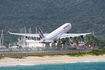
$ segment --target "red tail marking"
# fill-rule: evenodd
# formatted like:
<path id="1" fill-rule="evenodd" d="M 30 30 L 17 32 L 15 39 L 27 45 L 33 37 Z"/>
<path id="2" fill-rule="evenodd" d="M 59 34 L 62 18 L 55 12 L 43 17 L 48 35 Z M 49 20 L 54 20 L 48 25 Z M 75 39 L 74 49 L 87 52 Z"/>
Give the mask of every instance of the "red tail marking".
<path id="1" fill-rule="evenodd" d="M 40 38 L 42 39 L 41 35 L 39 33 Z"/>

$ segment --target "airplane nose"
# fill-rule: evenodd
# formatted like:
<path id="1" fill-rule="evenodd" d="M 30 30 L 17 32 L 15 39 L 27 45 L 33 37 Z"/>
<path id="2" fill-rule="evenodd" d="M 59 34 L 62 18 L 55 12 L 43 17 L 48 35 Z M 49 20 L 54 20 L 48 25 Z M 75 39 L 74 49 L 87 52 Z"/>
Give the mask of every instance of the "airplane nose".
<path id="1" fill-rule="evenodd" d="M 72 28 L 71 22 L 70 25 Z"/>
<path id="2" fill-rule="evenodd" d="M 70 22 L 69 24 L 70 26 L 70 30 L 72 26 Z"/>
<path id="3" fill-rule="evenodd" d="M 71 26 L 70 27 L 72 26 L 71 23 L 67 23 Z"/>
<path id="4" fill-rule="evenodd" d="M 69 25 L 70 29 L 72 27 L 71 23 L 67 23 L 65 24 Z"/>

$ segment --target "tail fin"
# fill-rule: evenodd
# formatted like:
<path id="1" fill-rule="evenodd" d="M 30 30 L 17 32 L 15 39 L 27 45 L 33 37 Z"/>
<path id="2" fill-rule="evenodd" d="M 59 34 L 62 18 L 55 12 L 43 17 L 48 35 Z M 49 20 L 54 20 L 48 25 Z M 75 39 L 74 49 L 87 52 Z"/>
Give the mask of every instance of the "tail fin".
<path id="1" fill-rule="evenodd" d="M 44 36 L 40 28 L 38 28 L 40 38 L 43 39 L 44 37 Z"/>

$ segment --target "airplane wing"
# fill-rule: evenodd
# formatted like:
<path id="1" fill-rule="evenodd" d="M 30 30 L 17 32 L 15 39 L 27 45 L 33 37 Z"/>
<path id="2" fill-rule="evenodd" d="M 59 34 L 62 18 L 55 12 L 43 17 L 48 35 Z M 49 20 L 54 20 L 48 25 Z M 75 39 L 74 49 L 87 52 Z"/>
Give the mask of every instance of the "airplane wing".
<path id="1" fill-rule="evenodd" d="M 83 37 L 87 35 L 91 34 L 93 33 L 65 33 L 59 38 L 63 39 L 62 38 L 70 37 L 73 38 L 74 37 L 83 36 Z"/>
<path id="2" fill-rule="evenodd" d="M 16 35 L 24 36 L 31 37 L 39 37 L 39 34 L 35 34 L 23 33 L 13 33 L 8 31 L 9 34 Z M 44 36 L 47 36 L 49 34 L 44 34 Z"/>

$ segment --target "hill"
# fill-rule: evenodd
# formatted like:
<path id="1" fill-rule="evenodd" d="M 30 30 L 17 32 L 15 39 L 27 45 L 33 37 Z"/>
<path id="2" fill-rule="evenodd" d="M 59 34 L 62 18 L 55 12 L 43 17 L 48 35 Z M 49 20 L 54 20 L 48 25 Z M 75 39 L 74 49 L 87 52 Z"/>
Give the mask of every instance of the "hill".
<path id="1" fill-rule="evenodd" d="M 36 27 L 40 27 L 43 31 L 51 32 L 52 31 L 61 25 L 67 22 L 70 22 L 72 24 L 72 28 L 70 32 L 77 32 L 75 33 L 82 32 L 90 32 L 94 31 L 97 38 L 101 39 L 105 39 L 105 20 L 105 0 L 0 0 L 0 33 L 2 29 L 3 30 L 4 30 L 5 39 L 5 43 L 8 43 L 10 38 L 8 33 L 6 32 L 10 31 L 15 32 L 20 32 L 20 29 L 24 27 L 28 28 L 32 28 L 32 32 L 35 33 L 35 29 Z"/>

